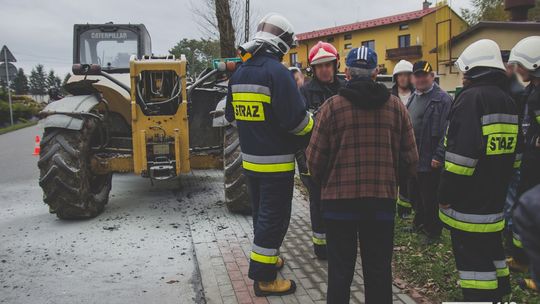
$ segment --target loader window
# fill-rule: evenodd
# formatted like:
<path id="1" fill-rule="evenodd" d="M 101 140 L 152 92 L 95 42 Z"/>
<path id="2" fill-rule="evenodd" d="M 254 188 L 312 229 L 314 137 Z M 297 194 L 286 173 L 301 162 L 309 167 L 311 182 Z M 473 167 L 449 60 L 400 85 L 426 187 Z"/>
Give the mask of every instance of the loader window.
<path id="1" fill-rule="evenodd" d="M 103 70 L 125 69 L 129 67 L 129 60 L 132 55 L 137 55 L 138 51 L 138 36 L 133 32 L 128 30 L 106 31 L 102 31 L 99 29 L 92 29 L 81 33 L 79 43 L 79 49 L 80 63 L 89 64 L 99 64 Z"/>

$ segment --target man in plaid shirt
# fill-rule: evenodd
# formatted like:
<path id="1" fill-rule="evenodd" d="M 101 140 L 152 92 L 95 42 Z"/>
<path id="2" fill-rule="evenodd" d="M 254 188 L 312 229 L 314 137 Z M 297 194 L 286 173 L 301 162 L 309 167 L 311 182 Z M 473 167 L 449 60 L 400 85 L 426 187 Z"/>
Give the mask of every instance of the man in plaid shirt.
<path id="1" fill-rule="evenodd" d="M 369 48 L 361 47 L 350 52 L 346 60 L 348 84 L 335 96 L 326 101 L 321 108 L 306 154 L 311 175 L 321 185 L 322 211 L 327 226 L 328 276 L 328 303 L 349 303 L 350 287 L 354 274 L 358 243 L 360 243 L 364 277 L 366 303 L 392 303 L 392 281 L 391 264 L 393 249 L 393 236 L 396 198 L 399 179 L 415 173 L 418 160 L 418 155 L 412 125 L 406 108 L 397 97 L 391 95 L 384 85 L 375 82 L 377 74 L 377 54 Z"/>

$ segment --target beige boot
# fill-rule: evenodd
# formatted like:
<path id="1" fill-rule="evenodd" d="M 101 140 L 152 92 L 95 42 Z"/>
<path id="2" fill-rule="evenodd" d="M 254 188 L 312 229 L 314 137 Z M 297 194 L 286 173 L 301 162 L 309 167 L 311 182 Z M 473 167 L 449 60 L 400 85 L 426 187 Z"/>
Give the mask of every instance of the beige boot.
<path id="1" fill-rule="evenodd" d="M 256 296 L 258 297 L 277 296 L 281 296 L 291 294 L 296 291 L 296 283 L 292 280 L 277 279 L 270 282 L 254 282 L 254 291 Z"/>
<path id="2" fill-rule="evenodd" d="M 276 265 L 276 269 L 279 271 L 280 270 L 284 267 L 285 262 L 283 258 L 279 257 L 278 256 L 278 260 L 275 265 Z"/>
<path id="3" fill-rule="evenodd" d="M 538 292 L 538 289 L 536 283 L 531 279 L 522 279 L 518 281 L 519 286 L 524 290 L 532 290 Z"/>
<path id="4" fill-rule="evenodd" d="M 510 257 L 506 259 L 507 264 L 510 270 L 516 272 L 527 273 L 528 271 L 528 265 L 523 264 L 517 261 L 512 257 Z"/>

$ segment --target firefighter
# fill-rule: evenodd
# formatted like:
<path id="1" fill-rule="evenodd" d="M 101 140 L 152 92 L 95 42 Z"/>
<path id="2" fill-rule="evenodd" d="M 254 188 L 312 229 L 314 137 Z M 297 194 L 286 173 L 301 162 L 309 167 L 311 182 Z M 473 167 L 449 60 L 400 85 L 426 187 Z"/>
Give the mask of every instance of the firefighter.
<path id="1" fill-rule="evenodd" d="M 301 88 L 301 92 L 305 99 L 308 110 L 314 113 L 316 113 L 321 105 L 328 99 L 338 93 L 339 89 L 344 86 L 344 82 L 337 77 L 337 73 L 339 65 L 339 54 L 335 47 L 328 43 L 320 41 L 310 50 L 308 59 L 313 72 L 313 79 Z M 312 180 L 307 167 L 305 157 L 305 151 L 302 150 L 297 153 L 297 159 L 301 180 L 309 192 L 310 212 L 312 231 L 312 238 L 315 256 L 321 260 L 327 260 L 326 245 L 326 231 L 321 214 L 320 197 L 320 186 Z"/>
<path id="2" fill-rule="evenodd" d="M 540 183 L 540 146 L 540 40 L 540 36 L 533 36 L 525 38 L 521 41 L 512 49 L 509 60 L 509 64 L 515 65 L 517 74 L 521 77 L 524 82 L 529 82 L 523 97 L 524 104 L 523 115 L 521 124 L 522 128 L 523 142 L 523 152 L 521 156 L 521 160 L 518 158 L 516 166 L 520 165 L 520 179 L 516 195 L 520 196 L 527 191 Z M 518 229 L 513 229 L 513 240 L 512 257 L 508 258 L 507 262 L 511 270 L 519 272 L 528 272 L 529 261 L 524 251 L 520 235 Z M 535 285 L 530 284 L 525 286 L 537 289 Z M 527 279 L 525 282 L 533 283 L 533 281 Z"/>
<path id="3" fill-rule="evenodd" d="M 440 219 L 450 231 L 456 266 L 459 272 L 460 283 L 465 301 L 483 301 L 496 302 L 501 300 L 503 296 L 510 293 L 509 270 L 506 263 L 502 240 L 502 232 L 505 223 L 503 211 L 507 189 L 512 173 L 519 129 L 519 123 L 517 106 L 507 92 L 507 78 L 498 45 L 493 40 L 482 39 L 468 46 L 458 59 L 456 65 L 464 74 L 464 88 L 457 97 L 451 108 L 447 133 L 445 141 L 446 147 L 444 167 L 439 187 Z"/>
<path id="4" fill-rule="evenodd" d="M 277 272 L 283 265 L 283 261 L 279 256 L 279 249 L 283 241 L 290 221 L 295 168 L 295 152 L 299 150 L 302 137 L 310 134 L 314 122 L 310 114 L 305 108 L 305 103 L 290 72 L 280 62 L 294 44 L 294 35 L 293 28 L 289 21 L 279 14 L 269 14 L 260 21 L 254 39 L 241 47 L 241 55 L 246 60 L 230 78 L 226 108 L 226 120 L 236 121 L 242 153 L 242 163 L 253 210 L 254 237 L 248 275 L 254 282 L 254 291 L 257 296 L 277 296 L 293 293 L 296 288 L 294 280 L 277 279 Z"/>
<path id="5" fill-rule="evenodd" d="M 392 88 L 391 93 L 400 99 L 402 103 L 406 106 L 414 91 L 414 87 L 412 84 L 413 64 L 406 60 L 401 60 L 396 65 L 393 71 L 393 77 L 394 85 Z M 402 218 L 407 218 L 412 213 L 412 202 L 410 199 L 408 183 L 408 179 L 400 178 L 399 189 L 399 194 L 397 200 L 397 214 Z M 411 230 L 407 226 L 406 231 Z"/>

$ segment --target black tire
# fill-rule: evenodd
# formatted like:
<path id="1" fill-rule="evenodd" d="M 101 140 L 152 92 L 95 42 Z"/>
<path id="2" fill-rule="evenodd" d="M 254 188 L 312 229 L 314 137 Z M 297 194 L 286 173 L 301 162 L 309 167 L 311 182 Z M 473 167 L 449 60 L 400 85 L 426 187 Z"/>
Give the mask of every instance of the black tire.
<path id="1" fill-rule="evenodd" d="M 228 210 L 234 213 L 247 214 L 251 214 L 251 206 L 245 181 L 245 176 L 243 175 L 241 151 L 237 130 L 235 127 L 229 126 L 225 128 L 224 135 L 224 153 L 223 157 L 224 167 L 224 179 L 225 201 Z"/>
<path id="2" fill-rule="evenodd" d="M 41 151 L 38 166 L 40 170 L 39 184 L 43 191 L 44 202 L 49 206 L 49 211 L 56 214 L 59 219 L 79 219 L 95 217 L 102 212 L 108 201 L 111 188 L 112 174 L 98 175 L 91 172 L 90 161 L 92 155 L 91 147 L 99 143 L 99 120 L 92 118 L 85 118 L 81 131 L 57 128 L 49 128 L 45 130 L 41 145 Z"/>

